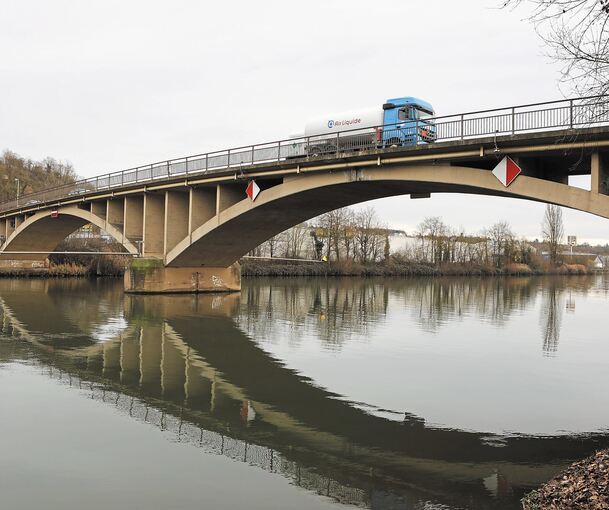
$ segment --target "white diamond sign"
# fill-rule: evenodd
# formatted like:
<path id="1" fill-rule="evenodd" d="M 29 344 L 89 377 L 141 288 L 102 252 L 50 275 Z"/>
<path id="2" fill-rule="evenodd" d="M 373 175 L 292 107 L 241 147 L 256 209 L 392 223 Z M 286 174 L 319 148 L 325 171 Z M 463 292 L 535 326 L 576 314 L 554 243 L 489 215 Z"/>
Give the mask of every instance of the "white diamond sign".
<path id="1" fill-rule="evenodd" d="M 522 170 L 509 156 L 505 156 L 497 165 L 492 172 L 499 181 L 507 188 L 516 178 L 520 174 Z"/>
<path id="2" fill-rule="evenodd" d="M 260 189 L 255 180 L 251 180 L 248 184 L 246 191 L 247 196 L 254 202 L 256 198 L 260 192 Z"/>

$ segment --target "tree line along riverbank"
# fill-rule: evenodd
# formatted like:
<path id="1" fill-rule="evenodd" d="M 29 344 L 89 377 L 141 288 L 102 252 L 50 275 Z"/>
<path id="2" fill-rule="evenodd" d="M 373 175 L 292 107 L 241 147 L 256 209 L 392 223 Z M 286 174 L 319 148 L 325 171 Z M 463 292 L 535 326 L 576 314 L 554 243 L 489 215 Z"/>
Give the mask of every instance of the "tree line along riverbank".
<path id="1" fill-rule="evenodd" d="M 471 263 L 446 263 L 438 264 L 411 262 L 392 259 L 387 261 L 364 264 L 351 261 L 329 262 L 262 259 L 247 258 L 241 260 L 241 273 L 243 277 L 273 276 L 278 277 L 307 276 L 320 276 L 339 277 L 343 276 L 362 277 L 385 276 L 405 277 L 412 276 L 471 276 L 532 275 L 553 274 L 576 275 L 590 274 L 592 270 L 582 264 L 563 264 L 559 266 L 546 265 L 542 266 L 533 266 L 513 263 L 500 267 Z"/>
<path id="2" fill-rule="evenodd" d="M 582 264 L 563 264 L 559 266 L 533 266 L 513 263 L 500 267 L 470 263 L 449 263 L 437 264 L 392 260 L 363 264 L 351 261 L 335 261 L 323 262 L 319 261 L 245 258 L 240 261 L 242 277 L 248 278 L 263 277 L 389 277 L 482 276 L 577 275 L 591 274 L 593 270 Z M 0 277 L 77 277 L 122 276 L 129 261 L 129 257 L 117 255 L 51 255 L 49 263 L 41 267 L 0 267 Z"/>

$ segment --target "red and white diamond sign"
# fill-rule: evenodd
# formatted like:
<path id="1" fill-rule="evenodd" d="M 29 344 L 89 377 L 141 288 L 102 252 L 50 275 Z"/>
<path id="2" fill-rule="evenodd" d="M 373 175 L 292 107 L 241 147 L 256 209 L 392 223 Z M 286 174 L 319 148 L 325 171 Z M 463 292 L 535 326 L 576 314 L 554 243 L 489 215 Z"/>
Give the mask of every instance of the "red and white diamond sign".
<path id="1" fill-rule="evenodd" d="M 247 196 L 253 201 L 254 201 L 260 192 L 260 188 L 259 187 L 254 180 L 253 180 L 248 183 L 246 190 L 246 192 Z"/>
<path id="2" fill-rule="evenodd" d="M 520 174 L 522 170 L 509 156 L 505 156 L 493 170 L 492 172 L 499 181 L 507 188 L 516 178 Z"/>

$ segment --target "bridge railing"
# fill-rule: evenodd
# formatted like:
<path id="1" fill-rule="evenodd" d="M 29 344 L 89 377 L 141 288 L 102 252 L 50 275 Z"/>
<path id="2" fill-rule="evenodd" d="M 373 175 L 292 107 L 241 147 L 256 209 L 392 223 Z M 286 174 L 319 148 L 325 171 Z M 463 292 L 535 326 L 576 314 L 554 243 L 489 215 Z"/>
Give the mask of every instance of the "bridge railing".
<path id="1" fill-rule="evenodd" d="M 250 165 L 321 155 L 345 154 L 345 152 L 387 148 L 402 144 L 413 145 L 474 139 L 491 135 L 506 135 L 527 132 L 572 129 L 597 125 L 609 125 L 609 96 L 586 97 L 464 113 L 421 120 L 411 124 L 408 120 L 396 125 L 384 125 L 329 134 L 288 139 L 212 152 L 164 161 L 89 178 L 42 191 L 25 194 L 17 199 L 0 203 L 0 213 L 25 208 L 32 208 L 66 199 L 83 197 L 93 193 L 180 176 L 212 174 L 229 169 L 241 169 Z"/>

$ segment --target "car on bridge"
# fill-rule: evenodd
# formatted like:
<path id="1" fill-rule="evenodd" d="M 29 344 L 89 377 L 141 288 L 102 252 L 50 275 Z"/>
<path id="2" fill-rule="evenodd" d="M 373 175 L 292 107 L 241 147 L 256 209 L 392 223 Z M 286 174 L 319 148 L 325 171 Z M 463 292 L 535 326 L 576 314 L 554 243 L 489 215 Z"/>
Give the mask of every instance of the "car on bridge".
<path id="1" fill-rule="evenodd" d="M 69 192 L 68 191 L 68 196 L 81 195 L 86 193 L 90 190 L 88 190 L 85 188 L 77 188 L 73 190 Z"/>

